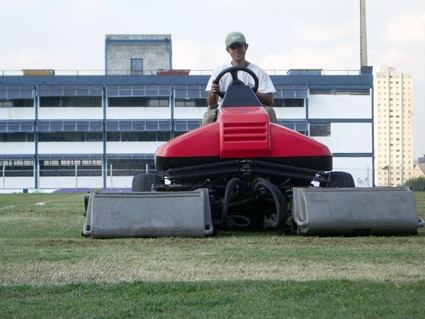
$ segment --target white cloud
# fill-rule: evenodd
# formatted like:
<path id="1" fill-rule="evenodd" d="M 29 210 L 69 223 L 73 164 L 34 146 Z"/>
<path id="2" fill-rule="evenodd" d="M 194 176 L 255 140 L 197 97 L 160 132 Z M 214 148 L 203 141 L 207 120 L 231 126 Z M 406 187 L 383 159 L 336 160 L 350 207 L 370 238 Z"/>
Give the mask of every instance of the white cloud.
<path id="1" fill-rule="evenodd" d="M 216 42 L 207 45 L 203 45 L 190 41 L 173 40 L 173 68 L 177 69 L 182 68 L 189 68 L 195 70 L 214 70 L 216 67 L 225 63 L 229 60 L 228 53 L 225 51 L 224 44 Z"/>
<path id="2" fill-rule="evenodd" d="M 406 49 L 418 47 L 424 48 L 425 46 L 424 38 L 425 32 L 425 11 L 420 11 L 418 12 L 405 12 L 394 17 L 389 20 L 386 25 L 383 31 L 384 39 L 388 45 L 395 45 L 404 47 Z"/>
<path id="3" fill-rule="evenodd" d="M 333 43 L 343 41 L 350 39 L 353 35 L 353 28 L 352 24 L 343 25 L 338 28 L 334 28 L 333 26 L 328 26 L 323 24 L 315 25 L 312 29 L 312 25 L 308 24 L 303 24 L 293 29 L 291 33 L 292 40 L 303 43 L 308 44 L 310 47 L 319 45 L 326 46 Z"/>
<path id="4" fill-rule="evenodd" d="M 324 49 L 307 46 L 298 46 L 289 50 L 285 50 L 278 53 L 271 53 L 266 55 L 262 61 L 258 63 L 265 69 L 271 70 L 276 69 L 282 70 L 295 69 L 312 69 L 339 70 L 358 69 L 358 65 L 355 65 L 355 57 L 353 53 L 353 46 L 349 43 L 343 43 Z"/>
<path id="5" fill-rule="evenodd" d="M 3 61 L 2 66 L 5 70 L 17 71 L 23 69 L 67 69 L 67 61 L 75 60 L 70 52 L 63 50 L 49 51 L 45 51 L 37 47 L 27 47 L 20 51 L 7 53 L 5 54 L 0 54 L 0 60 Z"/>

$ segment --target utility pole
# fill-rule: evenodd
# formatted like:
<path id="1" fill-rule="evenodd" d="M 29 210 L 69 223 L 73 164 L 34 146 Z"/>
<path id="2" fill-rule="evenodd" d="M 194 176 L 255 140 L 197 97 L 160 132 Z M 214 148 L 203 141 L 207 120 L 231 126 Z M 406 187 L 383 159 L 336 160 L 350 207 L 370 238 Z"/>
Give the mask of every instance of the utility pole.
<path id="1" fill-rule="evenodd" d="M 360 57 L 361 63 L 360 68 L 368 66 L 367 51 L 367 41 L 366 20 L 366 0 L 360 0 Z"/>

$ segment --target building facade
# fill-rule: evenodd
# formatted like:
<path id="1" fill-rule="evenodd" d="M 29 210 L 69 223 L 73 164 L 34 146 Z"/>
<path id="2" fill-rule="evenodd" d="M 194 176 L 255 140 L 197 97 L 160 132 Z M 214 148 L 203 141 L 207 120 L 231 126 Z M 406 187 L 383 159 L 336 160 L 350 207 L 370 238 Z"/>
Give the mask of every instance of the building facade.
<path id="1" fill-rule="evenodd" d="M 404 184 L 405 181 L 413 176 L 414 163 L 413 146 L 413 80 L 411 74 L 397 72 L 394 67 L 382 67 L 374 73 L 375 111 L 374 123 L 375 129 L 375 184 L 378 186 L 395 186 Z"/>
<path id="2" fill-rule="evenodd" d="M 104 188 L 130 188 L 132 176 L 147 169 L 154 169 L 154 153 L 158 146 L 172 138 L 200 126 L 202 117 L 207 108 L 205 87 L 210 75 L 156 75 L 135 74 L 129 75 L 59 76 L 0 76 L 0 190 L 17 189 Z M 373 103 L 372 92 L 373 76 L 371 70 L 367 69 L 356 75 L 323 75 L 321 71 L 310 72 L 293 70 L 284 75 L 270 75 L 277 90 L 274 106 L 279 124 L 295 130 L 327 145 L 334 154 L 333 169 L 350 172 L 353 176 L 357 186 L 372 186 L 373 177 Z"/>

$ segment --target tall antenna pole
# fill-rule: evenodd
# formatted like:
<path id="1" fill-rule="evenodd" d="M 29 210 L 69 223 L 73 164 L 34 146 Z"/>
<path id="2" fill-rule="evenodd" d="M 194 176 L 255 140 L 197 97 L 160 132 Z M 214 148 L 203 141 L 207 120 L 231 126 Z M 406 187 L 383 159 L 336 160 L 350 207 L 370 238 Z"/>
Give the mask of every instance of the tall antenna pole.
<path id="1" fill-rule="evenodd" d="M 360 57 L 361 67 L 365 67 L 368 66 L 367 51 L 367 39 L 366 18 L 366 6 L 365 4 L 366 0 L 360 0 Z"/>

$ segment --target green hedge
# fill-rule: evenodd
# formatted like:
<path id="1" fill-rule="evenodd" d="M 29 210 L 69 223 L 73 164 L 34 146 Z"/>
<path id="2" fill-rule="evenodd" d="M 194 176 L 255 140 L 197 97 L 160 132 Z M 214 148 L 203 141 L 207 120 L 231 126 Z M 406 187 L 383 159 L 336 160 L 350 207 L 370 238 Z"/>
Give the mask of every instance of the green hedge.
<path id="1" fill-rule="evenodd" d="M 408 179 L 405 183 L 405 185 L 409 187 L 414 191 L 425 191 L 425 177 L 422 176 L 420 177 Z"/>

